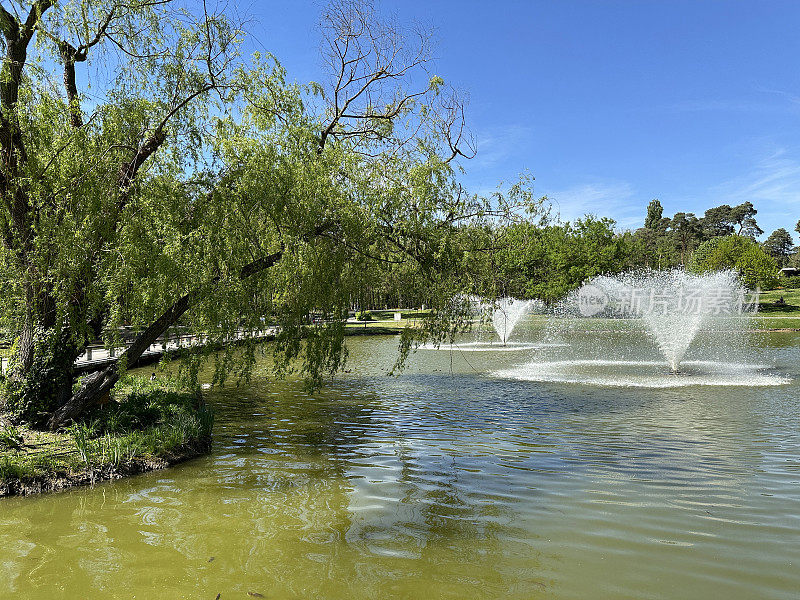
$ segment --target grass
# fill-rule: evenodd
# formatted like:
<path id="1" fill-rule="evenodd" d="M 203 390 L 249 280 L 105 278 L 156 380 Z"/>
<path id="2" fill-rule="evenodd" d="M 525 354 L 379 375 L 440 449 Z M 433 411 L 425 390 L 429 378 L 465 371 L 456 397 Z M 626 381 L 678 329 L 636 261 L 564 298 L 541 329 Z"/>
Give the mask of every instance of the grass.
<path id="1" fill-rule="evenodd" d="M 770 315 L 766 315 L 762 313 L 750 317 L 750 321 L 752 329 L 763 330 L 784 330 L 788 329 L 795 330 L 800 330 L 800 314 L 793 316 Z"/>
<path id="2" fill-rule="evenodd" d="M 407 326 L 409 321 L 367 321 L 369 322 L 352 323 L 348 323 L 345 327 L 346 330 L 357 329 L 401 329 Z"/>
<path id="3" fill-rule="evenodd" d="M 761 293 L 760 297 L 759 312 L 763 314 L 787 314 L 800 316 L 800 289 L 779 288 L 779 289 L 766 291 Z M 778 305 L 774 304 L 782 297 L 786 305 Z"/>
<path id="4" fill-rule="evenodd" d="M 116 469 L 137 462 L 144 463 L 171 458 L 193 445 L 209 439 L 213 422 L 213 416 L 196 391 L 187 389 L 172 379 L 158 379 L 152 382 L 145 378 L 128 375 L 118 386 L 112 399 L 106 405 L 96 407 L 85 419 L 60 432 L 35 431 L 23 426 L 0 425 L 0 484 L 14 480 L 31 480 L 74 476 L 82 473 Z"/>
<path id="5" fill-rule="evenodd" d="M 409 325 L 414 326 L 421 325 L 420 320 L 427 317 L 431 311 L 403 311 L 401 320 L 394 320 L 394 311 L 371 311 L 372 320 L 363 322 L 345 324 L 345 330 L 361 329 L 394 330 L 400 330 Z"/>

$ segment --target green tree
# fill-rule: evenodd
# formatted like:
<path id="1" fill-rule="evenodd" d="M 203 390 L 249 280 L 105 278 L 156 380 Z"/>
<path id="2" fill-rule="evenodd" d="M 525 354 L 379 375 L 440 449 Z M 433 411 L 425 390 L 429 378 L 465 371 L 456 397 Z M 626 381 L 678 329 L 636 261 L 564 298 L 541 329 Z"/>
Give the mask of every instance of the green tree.
<path id="1" fill-rule="evenodd" d="M 766 254 L 757 244 L 747 249 L 737 260 L 736 267 L 740 274 L 744 284 L 751 289 L 761 288 L 766 289 L 774 288 L 778 283 L 778 272 L 777 265 L 774 259 Z"/>
<path id="2" fill-rule="evenodd" d="M 780 267 L 784 267 L 794 250 L 794 244 L 790 234 L 785 228 L 779 228 L 772 233 L 763 244 L 764 248 L 768 254 L 774 258 Z"/>
<path id="3" fill-rule="evenodd" d="M 580 286 L 583 281 L 599 274 L 617 272 L 627 267 L 628 246 L 629 238 L 617 234 L 614 230 L 614 220 L 589 215 L 572 223 L 549 224 L 540 226 L 527 221 L 511 225 L 507 234 L 508 252 L 496 271 L 505 281 L 518 281 L 522 289 L 518 289 L 518 295 L 529 298 L 535 297 L 550 302 L 557 301 L 571 290 Z"/>
<path id="4" fill-rule="evenodd" d="M 745 284 L 752 289 L 757 288 L 770 288 L 776 286 L 778 274 L 778 266 L 774 259 L 767 254 L 760 245 L 749 237 L 731 235 L 711 239 L 703 243 L 696 251 L 689 267 L 690 271 L 702 273 L 703 272 L 732 269 L 737 271 Z"/>
<path id="5" fill-rule="evenodd" d="M 35 425 L 59 426 L 82 413 L 115 385 L 121 373 L 167 330 L 181 323 L 220 341 L 236 329 L 258 330 L 265 315 L 280 324 L 276 368 L 282 373 L 299 358 L 303 374 L 315 380 L 342 364 L 342 317 L 369 266 L 405 262 L 425 279 L 443 308 L 459 282 L 447 276 L 458 263 L 457 226 L 467 217 L 476 222 L 489 219 L 488 200 L 466 195 L 456 181 L 451 161 L 469 154 L 461 100 L 436 77 L 428 76 L 429 40 L 424 35 L 412 46 L 399 28 L 381 23 L 367 3 L 335 2 L 323 14 L 324 56 L 330 66 L 330 80 L 306 87 L 285 83 L 283 68 L 270 56 L 258 54 L 251 63 L 238 54 L 244 32 L 223 14 L 190 14 L 171 2 L 140 1 L 112 2 L 38 0 L 28 7 L 0 8 L 0 29 L 4 39 L 0 93 L 0 225 L 4 324 L 18 339 L 4 401 L 17 414 Z M 73 362 L 92 338 L 116 341 L 124 324 L 133 332 L 132 345 L 110 366 L 87 377 L 73 394 Z M 312 312 L 325 316 L 326 326 L 311 326 L 307 317 Z M 230 355 L 219 364 L 218 381 L 227 373 Z M 245 352 L 244 372 L 252 362 L 252 352 Z M 100 65 L 76 74 L 79 65 Z M 446 317 L 430 326 L 447 328 Z M 61 91 L 50 82 L 63 79 Z"/>
<path id="6" fill-rule="evenodd" d="M 726 204 L 706 210 L 702 219 L 702 224 L 705 237 L 708 239 L 715 237 L 726 236 L 734 233 L 734 222 L 732 216 L 732 210 L 731 206 Z"/>
<path id="7" fill-rule="evenodd" d="M 702 226 L 700 220 L 692 213 L 684 213 L 680 212 L 675 214 L 670 223 L 671 231 L 680 254 L 680 264 L 685 265 L 689 255 L 699 242 L 702 234 Z"/>
<path id="8" fill-rule="evenodd" d="M 731 221 L 738 226 L 737 234 L 755 239 L 755 238 L 764 233 L 762 229 L 757 224 L 755 218 L 757 211 L 752 203 L 748 201 L 732 208 L 730 213 Z"/>
<path id="9" fill-rule="evenodd" d="M 757 224 L 755 218 L 757 211 L 751 202 L 747 201 L 734 207 L 726 204 L 706 210 L 702 221 L 705 237 L 709 238 L 734 234 L 754 238 L 764 233 Z"/>
<path id="10" fill-rule="evenodd" d="M 667 231 L 670 226 L 670 219 L 663 216 L 663 208 L 659 200 L 655 199 L 648 204 L 644 227 L 637 230 L 634 235 L 641 265 L 650 267 L 661 268 L 667 266 L 672 263 L 672 243 Z"/>
<path id="11" fill-rule="evenodd" d="M 658 199 L 654 199 L 648 204 L 647 213 L 644 224 L 645 228 L 650 230 L 659 231 L 667 228 L 663 216 L 663 207 Z"/>
<path id="12" fill-rule="evenodd" d="M 673 266 L 677 263 L 676 247 L 672 236 L 665 230 L 654 230 L 646 228 L 640 228 L 634 232 L 633 237 L 634 244 L 632 250 L 636 252 L 635 264 L 640 267 L 661 269 Z"/>

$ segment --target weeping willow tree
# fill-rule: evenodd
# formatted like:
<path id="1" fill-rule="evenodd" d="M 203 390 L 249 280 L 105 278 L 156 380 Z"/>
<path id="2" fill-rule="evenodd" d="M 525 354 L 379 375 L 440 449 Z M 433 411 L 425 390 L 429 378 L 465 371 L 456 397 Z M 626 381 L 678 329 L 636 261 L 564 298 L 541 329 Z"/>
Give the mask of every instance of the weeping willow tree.
<path id="1" fill-rule="evenodd" d="M 121 375 L 157 338 L 178 324 L 221 341 L 234 330 L 262 330 L 265 319 L 279 324 L 276 369 L 299 363 L 306 376 L 317 380 L 339 367 L 343 357 L 342 331 L 348 303 L 368 273 L 402 264 L 414 270 L 446 308 L 468 239 L 459 233 L 465 221 L 481 223 L 512 207 L 467 195 L 457 182 L 453 160 L 470 156 L 461 98 L 428 70 L 430 38 L 380 21 L 369 5 L 346 2 L 331 4 L 322 15 L 322 50 L 330 79 L 305 86 L 287 82 L 281 65 L 270 55 L 242 56 L 244 30 L 225 14 L 200 3 L 136 0 L 121 2 L 38 0 L 0 3 L 3 60 L 0 75 L 0 225 L 2 273 L 0 311 L 4 328 L 15 342 L 3 399 L 7 411 L 36 426 L 56 428 L 75 418 L 112 389 Z M 115 363 L 76 382 L 73 363 L 93 339 L 114 343 L 124 325 L 133 333 L 132 343 Z M 435 336 L 453 323 L 445 318 L 432 320 L 427 333 Z M 312 312 L 323 324 L 308 321 Z"/>

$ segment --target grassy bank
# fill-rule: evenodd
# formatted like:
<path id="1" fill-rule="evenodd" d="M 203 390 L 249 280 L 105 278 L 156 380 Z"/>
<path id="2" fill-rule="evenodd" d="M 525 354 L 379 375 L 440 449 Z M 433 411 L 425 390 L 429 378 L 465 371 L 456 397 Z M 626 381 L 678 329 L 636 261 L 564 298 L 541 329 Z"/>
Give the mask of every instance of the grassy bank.
<path id="1" fill-rule="evenodd" d="M 785 315 L 789 315 L 800 316 L 800 289 L 778 289 L 761 292 L 759 299 L 759 313 L 772 316 Z M 783 302 L 777 303 L 782 298 Z"/>
<path id="2" fill-rule="evenodd" d="M 81 422 L 57 433 L 37 431 L 8 424 L 8 419 L 3 419 L 4 425 L 0 425 L 0 496 L 23 495 L 109 480 L 165 467 L 206 452 L 210 449 L 210 439 L 213 417 L 204 404 L 198 391 L 190 389 L 171 379 L 158 379 L 151 381 L 142 377 L 128 376 L 119 385 L 107 403 L 98 407 Z"/>
<path id="3" fill-rule="evenodd" d="M 759 313 L 759 314 L 749 317 L 751 329 L 761 331 L 771 331 L 800 330 L 800 312 L 796 315 L 785 315 L 765 313 Z"/>

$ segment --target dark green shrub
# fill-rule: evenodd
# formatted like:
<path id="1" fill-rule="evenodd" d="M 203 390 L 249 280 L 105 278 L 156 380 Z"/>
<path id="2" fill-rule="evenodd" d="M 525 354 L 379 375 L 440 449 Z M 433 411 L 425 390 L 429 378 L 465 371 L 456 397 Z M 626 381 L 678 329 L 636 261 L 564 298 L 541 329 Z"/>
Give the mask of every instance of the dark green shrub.
<path id="1" fill-rule="evenodd" d="M 781 277 L 779 281 L 780 286 L 787 289 L 796 289 L 800 288 L 800 276 L 792 276 L 788 277 Z"/>
<path id="2" fill-rule="evenodd" d="M 84 418 L 84 423 L 93 423 L 95 436 L 142 430 L 171 422 L 185 415 L 198 415 L 203 412 L 200 394 L 183 389 L 179 385 L 161 380 L 153 383 L 139 377 L 131 377 L 122 382 L 118 401 L 112 400 L 106 404 L 94 407 Z"/>

